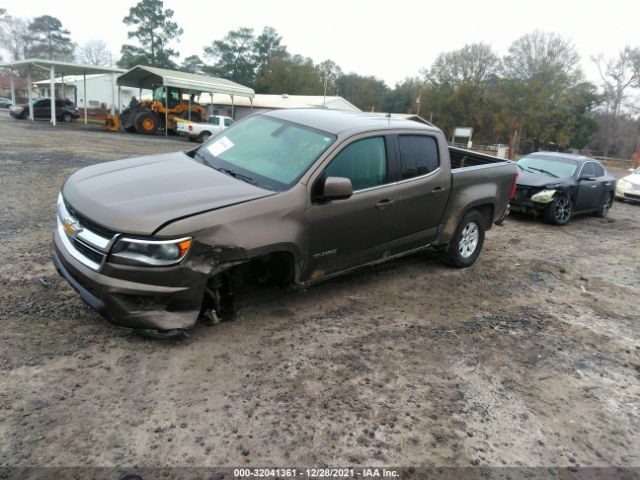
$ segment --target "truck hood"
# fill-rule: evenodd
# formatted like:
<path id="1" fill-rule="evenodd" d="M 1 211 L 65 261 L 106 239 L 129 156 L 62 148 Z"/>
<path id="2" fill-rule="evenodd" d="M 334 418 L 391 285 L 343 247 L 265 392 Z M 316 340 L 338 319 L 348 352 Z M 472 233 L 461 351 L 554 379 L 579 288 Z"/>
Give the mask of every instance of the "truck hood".
<path id="1" fill-rule="evenodd" d="M 553 185 L 561 183 L 565 183 L 567 179 L 563 178 L 556 178 L 545 174 L 539 173 L 533 173 L 521 170 L 517 172 L 519 173 L 516 185 L 526 187 L 544 187 L 548 185 Z"/>
<path id="2" fill-rule="evenodd" d="M 168 222 L 191 215 L 257 199 L 274 194 L 270 191 L 254 186 L 213 169 L 194 160 L 182 152 L 142 157 L 103 163 L 81 169 L 70 177 L 63 187 L 63 196 L 71 208 L 89 220 L 114 231 L 124 233 L 149 235 Z"/>

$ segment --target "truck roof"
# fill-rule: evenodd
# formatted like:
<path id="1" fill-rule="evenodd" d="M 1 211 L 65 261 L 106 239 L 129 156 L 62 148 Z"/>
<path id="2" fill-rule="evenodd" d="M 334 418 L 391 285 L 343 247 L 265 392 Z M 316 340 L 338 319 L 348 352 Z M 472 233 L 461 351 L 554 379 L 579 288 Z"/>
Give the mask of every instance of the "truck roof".
<path id="1" fill-rule="evenodd" d="M 284 109 L 267 112 L 261 114 L 306 126 L 337 135 L 348 132 L 352 134 L 374 130 L 409 129 L 423 131 L 440 132 L 437 128 L 410 120 L 388 117 L 382 113 L 351 112 L 345 111 L 311 108 L 305 109 Z"/>

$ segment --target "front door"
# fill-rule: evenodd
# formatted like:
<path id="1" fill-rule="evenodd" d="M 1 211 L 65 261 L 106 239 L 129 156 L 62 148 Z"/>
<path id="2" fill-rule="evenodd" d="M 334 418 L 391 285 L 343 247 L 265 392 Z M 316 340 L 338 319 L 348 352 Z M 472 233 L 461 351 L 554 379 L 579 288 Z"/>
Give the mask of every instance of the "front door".
<path id="1" fill-rule="evenodd" d="M 312 280 L 382 258 L 391 236 L 396 215 L 397 201 L 397 185 L 392 177 L 389 162 L 389 140 L 383 136 L 374 136 L 356 140 L 342 149 L 315 180 L 312 190 L 316 191 L 326 177 L 345 177 L 351 180 L 354 192 L 350 198 L 342 200 L 323 201 L 321 197 L 312 192 L 313 197 L 309 213 L 309 247 L 307 259 L 307 278 Z"/>
<path id="2" fill-rule="evenodd" d="M 578 179 L 578 189 L 576 203 L 573 210 L 578 211 L 593 210 L 599 208 L 602 200 L 603 192 L 603 184 L 596 176 L 593 162 L 586 162 L 583 166 Z"/>

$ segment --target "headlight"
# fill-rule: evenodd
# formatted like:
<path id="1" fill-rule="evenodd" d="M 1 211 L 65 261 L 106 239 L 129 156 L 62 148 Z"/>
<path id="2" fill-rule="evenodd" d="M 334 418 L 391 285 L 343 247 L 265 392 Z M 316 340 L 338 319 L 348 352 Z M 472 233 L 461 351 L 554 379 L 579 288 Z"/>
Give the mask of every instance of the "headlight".
<path id="1" fill-rule="evenodd" d="M 533 195 L 532 194 L 531 200 L 535 202 L 542 203 L 550 203 L 553 199 L 553 197 L 556 191 L 555 189 L 545 189 Z"/>
<path id="2" fill-rule="evenodd" d="M 162 240 L 158 241 L 127 238 L 123 238 L 119 239 L 113 248 L 110 255 L 110 261 L 119 264 L 139 266 L 166 266 L 173 265 L 181 261 L 187 254 L 191 245 L 192 239 L 188 237 L 174 240 Z"/>

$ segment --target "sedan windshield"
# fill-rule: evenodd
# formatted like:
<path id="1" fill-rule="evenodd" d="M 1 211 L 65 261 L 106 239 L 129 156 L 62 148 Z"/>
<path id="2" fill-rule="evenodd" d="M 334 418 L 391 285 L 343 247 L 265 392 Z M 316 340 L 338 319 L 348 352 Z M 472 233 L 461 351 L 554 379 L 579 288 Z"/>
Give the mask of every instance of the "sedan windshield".
<path id="1" fill-rule="evenodd" d="M 517 164 L 520 169 L 534 173 L 538 173 L 557 178 L 565 178 L 573 176 L 577 168 L 575 161 L 560 158 L 546 157 L 528 155 L 517 161 Z"/>
<path id="2" fill-rule="evenodd" d="M 313 163 L 336 139 L 334 135 L 270 117 L 259 115 L 247 119 L 222 132 L 199 148 L 196 152 L 196 156 L 201 157 L 206 164 L 227 174 L 270 190 L 281 191 L 290 188 L 305 172 Z"/>

